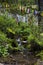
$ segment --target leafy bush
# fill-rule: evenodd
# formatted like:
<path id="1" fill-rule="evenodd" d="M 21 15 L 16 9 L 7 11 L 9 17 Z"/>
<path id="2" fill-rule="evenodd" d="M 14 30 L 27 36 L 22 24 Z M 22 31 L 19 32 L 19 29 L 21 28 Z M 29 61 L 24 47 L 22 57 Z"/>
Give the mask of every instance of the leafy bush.
<path id="1" fill-rule="evenodd" d="M 6 55 L 8 51 L 10 50 L 10 51 L 17 51 L 20 50 L 21 51 L 24 50 L 24 47 L 25 49 L 28 49 L 28 50 L 33 49 L 34 50 L 35 49 L 35 51 L 38 51 L 36 50 L 36 47 L 37 47 L 38 50 L 40 50 L 38 49 L 40 46 L 43 47 L 43 45 L 42 45 L 42 41 L 39 39 L 39 35 L 41 35 L 39 34 L 39 29 L 38 26 L 35 25 L 33 25 L 34 22 L 33 22 L 33 19 L 31 23 L 28 23 L 29 24 L 22 22 L 17 23 L 16 20 L 12 16 L 11 17 L 9 17 L 8 13 L 5 13 L 6 14 L 0 15 L 0 53 L 1 55 Z M 17 42 L 17 39 L 20 38 L 20 41 L 19 42 Z M 19 46 L 19 42 L 21 41 L 21 45 Z M 26 43 L 23 42 L 23 41 L 26 41 Z M 33 48 L 34 45 L 34 48 Z M 6 47 L 6 46 L 8 46 Z M 35 46 L 37 46 L 35 47 Z"/>
<path id="2" fill-rule="evenodd" d="M 8 48 L 2 45 L 0 47 L 0 56 L 4 56 L 4 57 L 8 56 Z"/>
<path id="3" fill-rule="evenodd" d="M 14 27 L 14 24 L 16 24 L 15 19 L 13 19 L 11 15 L 7 15 L 9 14 L 7 13 L 0 15 L 0 30 L 4 31 L 6 33 L 7 32 L 7 28 L 10 27 L 10 28 Z M 10 18 L 10 16 L 11 16 L 11 17 Z"/>
<path id="4" fill-rule="evenodd" d="M 0 31 L 0 56 L 5 56 L 3 57 L 7 56 L 8 52 L 8 43 L 7 45 L 8 41 L 8 37 L 7 39 L 6 34 L 4 34 L 4 33 Z"/>
<path id="5" fill-rule="evenodd" d="M 8 35 L 7 28 L 10 27 L 10 28 L 14 27 L 15 21 L 16 20 L 11 17 L 11 19 L 8 15 L 8 13 L 6 13 L 1 15 L 0 16 L 0 54 L 4 56 L 5 54 L 6 56 L 9 48 L 10 48 L 12 41 L 12 39 L 8 37 Z"/>

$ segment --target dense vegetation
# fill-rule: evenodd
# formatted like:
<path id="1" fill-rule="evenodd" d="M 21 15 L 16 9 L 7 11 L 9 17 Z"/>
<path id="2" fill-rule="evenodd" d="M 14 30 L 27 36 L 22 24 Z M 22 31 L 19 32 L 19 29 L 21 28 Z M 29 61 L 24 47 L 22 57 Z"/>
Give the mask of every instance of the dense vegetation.
<path id="1" fill-rule="evenodd" d="M 32 55 L 38 56 L 42 57 L 40 58 L 43 59 L 43 33 L 41 33 L 40 26 L 38 26 L 34 24 L 35 20 L 34 15 L 33 14 L 35 13 L 33 13 L 35 9 L 38 10 L 35 8 L 34 10 L 34 6 L 33 9 L 31 5 L 35 6 L 32 4 L 36 3 L 32 0 L 0 0 L 0 6 L 1 4 L 3 9 L 4 7 L 4 10 L 0 12 L 4 12 L 0 14 L 0 56 L 6 57 L 7 56 L 13 53 L 20 51 L 21 52 L 22 50 L 22 52 L 26 50 L 26 51 L 31 52 L 34 54 Z M 19 14 L 23 15 L 21 14 L 26 15 L 27 14 L 26 11 L 24 11 L 22 12 L 19 7 L 21 6 L 21 10 L 23 6 L 24 7 L 29 6 L 31 11 L 30 10 L 31 14 L 28 15 L 30 15 L 28 25 L 25 21 L 25 23 L 21 21 L 21 22 L 18 23 L 16 20 L 17 19 L 13 19 L 15 18 L 11 16 L 13 15 L 9 15 L 9 13 L 18 14 Z M 7 12 L 6 12 L 3 11 L 9 11 Z M 1 7 L 0 9 L 1 11 Z"/>
<path id="2" fill-rule="evenodd" d="M 26 48 L 29 52 L 33 52 L 33 54 L 37 55 L 38 52 L 39 53 L 42 49 L 43 51 L 43 33 L 40 33 L 39 27 L 33 24 L 34 22 L 34 20 L 30 20 L 33 21 L 28 23 L 28 24 L 23 22 L 19 22 L 19 23 L 11 16 L 10 18 L 7 12 L 1 15 L 0 16 L 0 56 L 6 56 L 10 53 L 12 53 L 16 51 L 24 51 Z M 17 41 L 19 37 L 20 41 Z M 41 57 L 42 55 L 40 53 Z M 21 46 L 20 44 L 21 42 Z M 42 54 L 43 52 L 41 52 Z M 33 19 L 33 18 L 32 17 L 32 19 Z M 39 54 L 38 54 L 38 55 L 39 55 Z"/>
<path id="3" fill-rule="evenodd" d="M 23 7 L 28 6 L 30 5 L 31 6 L 30 4 L 34 4 L 36 2 L 32 0 L 10 0 L 12 1 L 8 0 L 0 0 L 1 9 L 2 8 L 4 8 L 3 11 L 7 10 L 8 11 L 14 14 L 17 13 L 19 13 L 20 15 L 21 11 L 20 8 L 23 9 Z M 22 11 L 22 13 L 23 13 L 23 12 Z"/>

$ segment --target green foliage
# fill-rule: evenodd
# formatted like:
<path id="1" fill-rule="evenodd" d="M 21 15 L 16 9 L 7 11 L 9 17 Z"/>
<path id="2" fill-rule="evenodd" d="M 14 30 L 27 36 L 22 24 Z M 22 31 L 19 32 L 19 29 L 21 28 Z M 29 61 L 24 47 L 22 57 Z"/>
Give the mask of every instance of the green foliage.
<path id="1" fill-rule="evenodd" d="M 24 15 L 23 11 L 22 14 L 21 13 L 20 8 L 19 10 L 18 5 L 21 6 L 22 9 L 22 6 L 30 6 L 31 3 L 31 5 L 35 3 L 35 1 L 33 0 L 10 0 L 12 1 L 8 0 L 3 1 L 1 0 L 0 2 L 3 8 L 6 7 L 6 11 L 16 14 L 14 13 L 18 13 L 22 15 L 23 13 Z"/>
<path id="2" fill-rule="evenodd" d="M 7 55 L 8 57 L 8 48 L 2 45 L 0 47 L 0 56 L 6 57 Z"/>
<path id="3" fill-rule="evenodd" d="M 39 45 L 43 47 L 43 41 L 39 41 Z"/>
<path id="4" fill-rule="evenodd" d="M 4 33 L 0 31 L 0 56 L 2 56 L 6 57 L 8 53 L 8 49 L 7 44 L 8 46 L 7 42 L 8 44 L 8 38 L 7 38 L 5 33 L 4 35 Z"/>
<path id="5" fill-rule="evenodd" d="M 0 15 L 0 30 L 4 31 L 5 32 L 6 31 L 7 33 L 7 27 L 11 27 L 12 29 L 13 25 L 14 27 L 15 21 L 10 14 L 10 17 L 7 12 L 4 14 Z M 12 21 L 13 21 L 13 22 L 12 23 Z"/>
<path id="6" fill-rule="evenodd" d="M 36 56 L 40 56 L 41 60 L 43 60 L 43 49 L 41 52 L 36 55 Z"/>
<path id="7" fill-rule="evenodd" d="M 5 43 L 7 42 L 6 34 L 4 34 L 4 33 L 0 31 L 0 43 L 6 42 Z"/>
<path id="8" fill-rule="evenodd" d="M 7 13 L 0 15 L 0 53 L 2 56 L 6 56 L 8 52 L 8 50 L 12 42 L 12 39 L 11 39 L 7 37 L 7 28 L 10 27 L 10 28 L 14 27 L 15 21 L 12 17 L 10 18 L 7 14 L 9 13 L 5 12 Z M 12 23 L 12 21 L 13 21 L 13 22 Z"/>
<path id="9" fill-rule="evenodd" d="M 35 20 L 34 21 L 32 17 L 31 19 L 31 23 L 27 23 L 29 24 L 22 22 L 17 23 L 15 19 L 11 16 L 9 16 L 7 12 L 4 14 L 0 15 L 0 54 L 4 56 L 5 55 L 7 54 L 9 50 L 14 51 L 12 50 L 16 51 L 20 50 L 21 51 L 25 49 L 23 48 L 30 50 L 31 49 L 31 45 L 37 45 L 37 44 L 41 46 L 42 48 L 43 46 L 42 40 L 39 39 L 39 34 L 40 36 L 39 31 L 39 30 L 38 26 L 37 26 L 33 24 Z M 20 37 L 21 45 L 20 47 L 17 41 L 17 38 Z M 22 42 L 24 41 L 28 41 L 26 43 Z M 42 35 L 42 34 L 41 33 L 41 35 Z M 34 42 L 34 43 L 33 44 L 33 42 Z M 7 47 L 6 48 L 6 46 L 7 46 Z"/>
<path id="10" fill-rule="evenodd" d="M 35 36 L 31 34 L 28 36 L 28 42 L 32 42 L 30 41 L 35 40 Z"/>

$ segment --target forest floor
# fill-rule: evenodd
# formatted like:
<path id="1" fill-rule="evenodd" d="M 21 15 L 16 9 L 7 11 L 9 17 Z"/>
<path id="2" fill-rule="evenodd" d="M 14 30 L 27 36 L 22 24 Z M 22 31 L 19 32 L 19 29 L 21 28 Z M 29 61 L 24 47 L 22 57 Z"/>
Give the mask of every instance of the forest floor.
<path id="1" fill-rule="evenodd" d="M 5 58 L 1 57 L 0 58 L 0 65 L 36 65 L 34 64 L 39 65 L 43 65 L 43 61 L 42 61 L 39 59 L 38 59 L 32 55 L 30 54 L 26 55 L 21 52 L 22 53 L 13 54 L 15 55 L 10 55 L 10 56 Z"/>

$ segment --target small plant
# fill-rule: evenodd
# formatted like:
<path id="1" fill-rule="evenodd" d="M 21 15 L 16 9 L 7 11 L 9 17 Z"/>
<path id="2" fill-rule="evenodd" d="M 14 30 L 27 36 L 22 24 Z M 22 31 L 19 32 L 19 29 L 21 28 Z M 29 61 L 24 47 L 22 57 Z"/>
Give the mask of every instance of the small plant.
<path id="1" fill-rule="evenodd" d="M 8 57 L 8 48 L 3 46 L 2 44 L 0 47 L 0 56 L 6 57 L 7 55 Z"/>
<path id="2" fill-rule="evenodd" d="M 8 42 L 8 38 L 7 38 L 5 33 L 4 35 L 4 33 L 0 31 L 0 56 L 2 56 L 6 57 L 8 54 L 8 49 L 7 44 L 8 46 L 7 42 L 8 44 L 7 40 Z"/>

